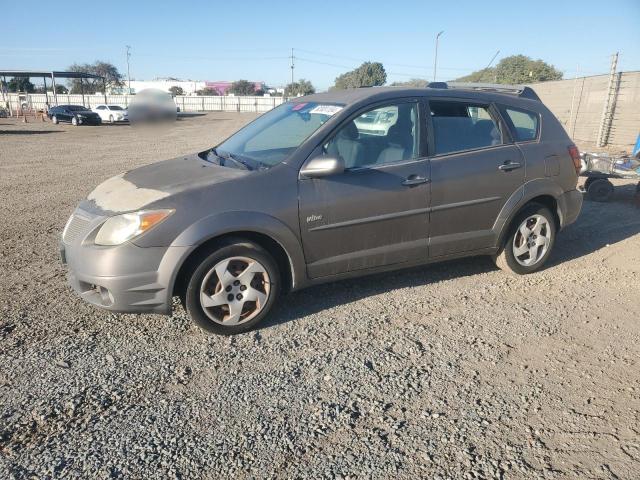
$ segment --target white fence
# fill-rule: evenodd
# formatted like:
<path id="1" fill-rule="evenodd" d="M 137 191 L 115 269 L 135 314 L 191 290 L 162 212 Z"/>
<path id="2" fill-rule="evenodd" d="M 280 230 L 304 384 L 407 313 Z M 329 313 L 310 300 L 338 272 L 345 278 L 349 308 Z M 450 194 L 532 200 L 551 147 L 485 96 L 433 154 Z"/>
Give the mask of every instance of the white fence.
<path id="1" fill-rule="evenodd" d="M 209 96 L 178 96 L 173 99 L 181 111 L 189 112 L 206 111 L 260 112 L 265 112 L 287 101 L 289 98 L 277 97 Z M 101 104 L 119 105 L 126 108 L 135 96 L 127 95 L 104 95 L 100 94 L 92 95 L 66 94 L 57 94 L 57 104 L 62 105 L 66 104 L 83 105 L 91 108 Z M 15 94 L 8 94 L 11 110 L 15 113 L 21 105 L 36 110 L 45 108 L 47 100 L 46 94 Z M 56 106 L 56 101 L 52 93 L 48 95 L 49 106 Z"/>

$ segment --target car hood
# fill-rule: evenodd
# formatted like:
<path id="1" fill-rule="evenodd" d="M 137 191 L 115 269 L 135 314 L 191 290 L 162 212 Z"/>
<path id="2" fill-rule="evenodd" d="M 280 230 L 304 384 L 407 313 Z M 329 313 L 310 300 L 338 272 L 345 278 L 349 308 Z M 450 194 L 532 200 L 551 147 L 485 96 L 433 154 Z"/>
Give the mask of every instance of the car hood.
<path id="1" fill-rule="evenodd" d="M 122 173 L 111 178 L 101 184 L 89 194 L 82 208 L 95 211 L 118 213 L 137 210 L 162 199 L 178 193 L 239 178 L 251 174 L 251 171 L 219 166 L 203 160 L 197 153 L 152 164 Z"/>

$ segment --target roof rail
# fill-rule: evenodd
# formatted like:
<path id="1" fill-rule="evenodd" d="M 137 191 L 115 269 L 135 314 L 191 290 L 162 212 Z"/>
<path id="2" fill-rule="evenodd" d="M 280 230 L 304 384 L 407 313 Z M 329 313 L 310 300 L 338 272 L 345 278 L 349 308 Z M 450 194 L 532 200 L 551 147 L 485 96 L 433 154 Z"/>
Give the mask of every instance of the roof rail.
<path id="1" fill-rule="evenodd" d="M 461 89 L 474 90 L 491 91 L 499 93 L 515 94 L 520 97 L 540 101 L 540 99 L 533 89 L 527 86 L 523 85 L 494 84 L 490 83 L 477 83 L 455 82 L 431 82 L 426 86 L 430 88 L 447 89 Z"/>

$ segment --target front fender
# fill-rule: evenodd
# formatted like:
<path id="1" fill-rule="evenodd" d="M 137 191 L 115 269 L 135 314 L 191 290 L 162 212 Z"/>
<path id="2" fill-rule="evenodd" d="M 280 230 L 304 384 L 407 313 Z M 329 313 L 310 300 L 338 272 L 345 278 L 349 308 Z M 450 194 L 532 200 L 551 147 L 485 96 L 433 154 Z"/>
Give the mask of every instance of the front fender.
<path id="1" fill-rule="evenodd" d="M 171 247 L 188 247 L 175 272 L 175 276 L 183 263 L 194 250 L 207 241 L 223 235 L 233 233 L 248 232 L 266 235 L 281 246 L 287 255 L 292 273 L 292 288 L 296 288 L 305 282 L 305 266 L 304 255 L 298 237 L 290 227 L 283 222 L 267 214 L 256 212 L 226 212 L 210 215 L 199 220 L 184 230 L 172 243 Z M 174 276 L 172 283 L 176 281 Z"/>

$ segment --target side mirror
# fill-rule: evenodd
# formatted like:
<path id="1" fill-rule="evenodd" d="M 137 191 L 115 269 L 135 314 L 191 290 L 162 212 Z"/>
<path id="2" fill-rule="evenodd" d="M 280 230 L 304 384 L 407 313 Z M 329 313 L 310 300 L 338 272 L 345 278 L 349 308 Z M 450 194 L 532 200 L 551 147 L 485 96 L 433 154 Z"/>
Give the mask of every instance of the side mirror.
<path id="1" fill-rule="evenodd" d="M 318 178 L 338 174 L 344 172 L 345 168 L 345 164 L 343 159 L 339 157 L 326 156 L 322 155 L 314 158 L 307 162 L 307 163 L 300 171 L 301 175 L 307 178 Z"/>

